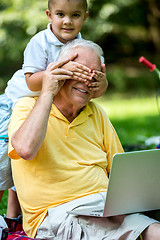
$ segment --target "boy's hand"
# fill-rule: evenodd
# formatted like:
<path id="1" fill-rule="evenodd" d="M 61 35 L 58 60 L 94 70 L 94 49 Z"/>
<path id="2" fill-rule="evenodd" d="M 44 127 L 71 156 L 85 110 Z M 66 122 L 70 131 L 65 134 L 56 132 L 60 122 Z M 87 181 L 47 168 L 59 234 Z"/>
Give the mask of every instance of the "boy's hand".
<path id="1" fill-rule="evenodd" d="M 91 70 L 87 67 L 83 65 L 73 61 L 69 61 L 69 62 L 62 66 L 62 68 L 67 70 L 73 73 L 73 74 L 71 79 L 84 82 L 89 81 L 93 80 L 92 79 L 92 77 Z"/>
<path id="2" fill-rule="evenodd" d="M 105 64 L 102 64 L 102 71 L 99 71 L 93 70 L 93 79 L 96 81 L 91 81 L 88 85 L 89 88 L 93 89 L 93 98 L 96 98 L 102 95 L 106 90 L 108 86 L 108 82 L 106 76 L 106 69 Z"/>

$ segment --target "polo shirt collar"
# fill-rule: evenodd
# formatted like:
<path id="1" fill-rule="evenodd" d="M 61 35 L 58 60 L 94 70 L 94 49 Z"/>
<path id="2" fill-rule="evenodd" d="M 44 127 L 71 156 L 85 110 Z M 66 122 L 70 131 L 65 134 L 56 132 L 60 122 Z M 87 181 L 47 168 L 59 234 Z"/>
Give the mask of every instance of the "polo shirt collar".
<path id="1" fill-rule="evenodd" d="M 57 118 L 61 120 L 69 123 L 71 127 L 79 125 L 83 123 L 92 115 L 93 115 L 93 112 L 92 107 L 91 109 L 89 102 L 83 109 L 77 117 L 70 123 L 67 119 L 59 110 L 54 104 L 52 104 L 51 113 L 53 115 Z"/>
<path id="2" fill-rule="evenodd" d="M 50 22 L 47 26 L 47 41 L 51 44 L 53 44 L 59 46 L 63 46 L 64 44 L 57 39 L 57 38 L 51 30 L 51 24 Z M 78 33 L 77 37 L 76 35 L 76 39 L 81 39 L 82 38 L 81 33 Z"/>

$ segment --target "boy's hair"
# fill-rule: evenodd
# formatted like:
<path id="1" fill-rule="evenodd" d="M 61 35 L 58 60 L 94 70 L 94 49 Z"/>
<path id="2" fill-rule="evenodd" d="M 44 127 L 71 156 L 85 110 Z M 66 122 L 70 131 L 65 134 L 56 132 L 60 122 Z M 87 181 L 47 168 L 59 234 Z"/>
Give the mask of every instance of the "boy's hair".
<path id="1" fill-rule="evenodd" d="M 65 44 L 61 49 L 60 51 L 59 58 L 64 58 L 69 56 L 72 49 L 79 47 L 89 48 L 93 50 L 93 51 L 97 53 L 97 54 L 100 58 L 101 59 L 101 63 L 102 65 L 104 63 L 104 59 L 103 55 L 104 55 L 102 48 L 97 44 L 89 40 L 81 39 L 76 39 L 71 41 L 70 41 Z"/>
<path id="2" fill-rule="evenodd" d="M 50 11 L 53 4 L 54 4 L 55 0 L 48 0 L 48 8 Z M 87 1 L 87 0 L 81 0 L 83 4 L 85 10 L 86 12 L 88 8 Z M 67 0 L 68 2 L 71 0 Z M 61 0 L 57 0 L 59 1 Z"/>

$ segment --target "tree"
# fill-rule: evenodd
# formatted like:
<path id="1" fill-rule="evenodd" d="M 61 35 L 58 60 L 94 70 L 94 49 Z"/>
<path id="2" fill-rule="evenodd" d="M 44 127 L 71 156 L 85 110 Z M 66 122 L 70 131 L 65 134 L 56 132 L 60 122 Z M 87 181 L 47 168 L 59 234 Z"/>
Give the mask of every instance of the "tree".
<path id="1" fill-rule="evenodd" d="M 0 71 L 0 88 L 2 89 L 5 87 L 6 83 L 15 71 L 22 67 L 23 59 L 23 52 L 29 40 L 34 34 L 43 29 L 44 29 L 48 21 L 45 12 L 46 7 L 47 9 L 47 1 L 39 0 L 41 1 L 33 0 L 9 0 L 6 2 L 5 0 L 1 0 L 0 5 L 0 62 L 1 66 Z"/>

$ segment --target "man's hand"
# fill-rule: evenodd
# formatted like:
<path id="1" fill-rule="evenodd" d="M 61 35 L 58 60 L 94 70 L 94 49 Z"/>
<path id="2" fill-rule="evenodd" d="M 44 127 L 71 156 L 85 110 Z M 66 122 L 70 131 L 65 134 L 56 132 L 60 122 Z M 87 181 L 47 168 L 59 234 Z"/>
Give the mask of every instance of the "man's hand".
<path id="1" fill-rule="evenodd" d="M 66 79 L 72 79 L 73 75 L 73 74 L 71 71 L 61 68 L 62 66 L 70 61 L 70 59 L 67 59 L 62 61 L 58 61 L 54 63 L 50 63 L 47 68 L 44 72 L 42 86 L 42 92 L 45 92 L 50 93 L 54 96 L 58 93 L 60 89 L 63 85 Z"/>
<path id="2" fill-rule="evenodd" d="M 93 91 L 93 98 L 96 98 L 102 95 L 106 90 L 108 86 L 108 82 L 106 76 L 106 71 L 105 64 L 102 64 L 102 71 L 97 71 L 93 70 L 93 79 L 95 79 L 95 81 L 91 81 L 88 85 L 88 87 L 92 89 Z"/>

